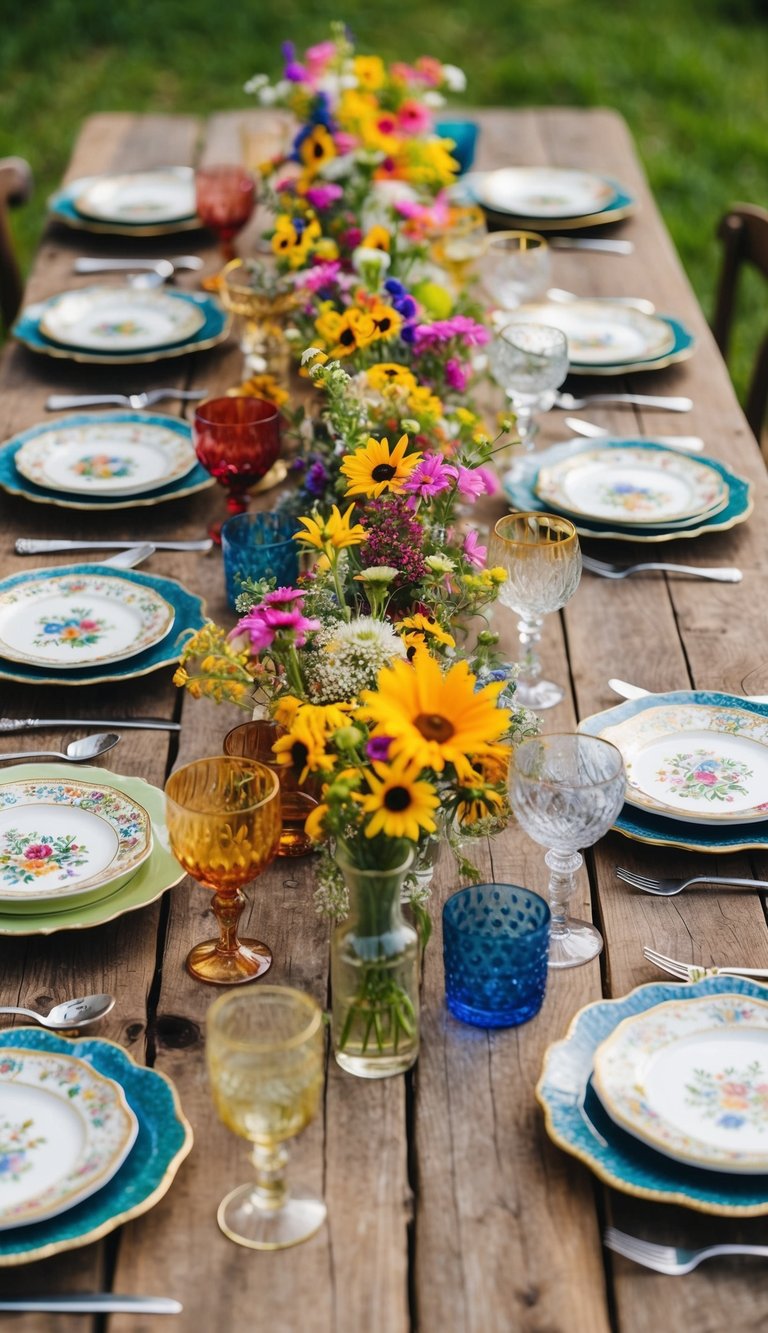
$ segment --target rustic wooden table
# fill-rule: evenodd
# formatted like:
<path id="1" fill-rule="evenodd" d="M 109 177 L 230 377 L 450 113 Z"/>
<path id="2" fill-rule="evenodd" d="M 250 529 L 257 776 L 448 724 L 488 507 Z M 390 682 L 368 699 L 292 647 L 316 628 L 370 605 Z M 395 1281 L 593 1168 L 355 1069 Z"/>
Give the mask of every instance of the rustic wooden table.
<path id="1" fill-rule="evenodd" d="M 3 941 L 2 1001 L 35 1005 L 101 989 L 118 995 L 117 1007 L 98 1030 L 175 1080 L 196 1144 L 169 1192 L 154 1209 L 102 1241 L 29 1267 L 0 1270 L 0 1292 L 103 1289 L 176 1295 L 186 1307 L 174 1327 L 197 1330 L 363 1333 L 559 1331 L 746 1330 L 762 1326 L 768 1293 L 768 1271 L 753 1260 L 723 1260 L 680 1280 L 658 1276 L 603 1252 L 599 1235 L 606 1220 L 657 1240 L 694 1243 L 725 1238 L 767 1239 L 767 1222 L 736 1223 L 614 1194 L 549 1142 L 533 1092 L 547 1044 L 560 1037 L 581 1005 L 659 978 L 642 958 L 646 942 L 674 956 L 768 965 L 764 904 L 759 894 L 695 892 L 665 901 L 630 892 L 613 877 L 617 862 L 652 873 L 686 871 L 699 863 L 692 854 L 662 852 L 610 834 L 597 849 L 581 879 L 577 914 L 595 914 L 607 941 L 601 961 L 551 978 L 541 1016 L 519 1029 L 492 1033 L 456 1024 L 444 1008 L 439 907 L 456 883 L 448 857 L 441 860 L 434 887 L 435 934 L 425 961 L 422 1055 L 411 1076 L 369 1083 L 345 1075 L 329 1059 L 323 1113 L 292 1148 L 292 1170 L 327 1197 L 328 1223 L 311 1243 L 275 1255 L 252 1253 L 227 1242 L 214 1221 L 219 1197 L 249 1174 L 245 1145 L 216 1121 L 203 1065 L 204 1017 L 213 992 L 190 979 L 183 966 L 188 947 L 212 929 L 205 894 L 186 881 L 154 905 L 97 929 Z M 633 257 L 557 252 L 553 281 L 585 295 L 642 295 L 688 322 L 699 340 L 691 362 L 631 380 L 640 391 L 690 394 L 696 407 L 686 418 L 621 409 L 589 414 L 618 431 L 701 433 L 711 451 L 754 481 L 757 507 L 751 522 L 721 535 L 653 550 L 689 562 L 741 565 L 745 580 L 737 587 L 654 576 L 616 584 L 586 576 L 562 619 L 550 616 L 545 639 L 546 669 L 571 685 L 567 701 L 546 716 L 545 730 L 572 730 L 577 720 L 616 702 L 606 680 L 615 674 L 656 690 L 696 686 L 741 691 L 768 691 L 768 631 L 763 613 L 765 470 L 720 358 L 649 192 L 624 122 L 610 110 L 483 111 L 480 165 L 555 162 L 615 175 L 639 198 L 637 214 L 619 229 L 636 243 Z M 115 686 L 32 690 L 3 681 L 1 712 L 18 716 L 150 713 L 183 717 L 180 743 L 156 733 L 127 731 L 105 766 L 162 785 L 175 763 L 219 751 L 233 711 L 182 699 L 165 672 Z M 120 372 L 53 361 L 8 345 L 0 363 L 0 437 L 5 437 L 44 418 L 43 401 L 51 391 L 134 390 L 167 384 L 223 389 L 240 379 L 241 355 L 232 339 L 214 352 Z M 68 176 L 176 163 L 239 158 L 242 113 L 211 118 L 100 115 L 85 123 Z M 313 861 L 275 864 L 257 883 L 243 922 L 274 949 L 272 979 L 304 987 L 325 1005 L 328 995 L 328 933 L 312 906 Z M 194 537 L 223 506 L 218 490 L 180 502 L 104 518 L 0 497 L 3 576 L 32 565 L 12 555 L 12 539 L 20 535 Z M 50 227 L 43 240 L 26 299 L 37 300 L 89 280 L 71 276 L 75 255 L 131 253 L 120 239 Z M 541 851 L 514 827 L 483 851 L 487 875 L 543 890 L 547 884 Z M 226 616 L 219 556 L 158 553 L 147 567 L 205 596 L 212 617 Z M 195 235 L 143 246 L 150 256 L 201 247 L 210 273 L 218 266 L 208 237 Z M 18 1333 L 91 1329 L 91 1319 L 18 1316 Z M 166 1326 L 161 1319 L 112 1316 L 103 1327 L 135 1333 Z M 768 873 L 757 857 L 734 856 L 715 864 L 736 874 Z M 565 436 L 560 414 L 552 412 L 542 428 L 544 441 Z"/>

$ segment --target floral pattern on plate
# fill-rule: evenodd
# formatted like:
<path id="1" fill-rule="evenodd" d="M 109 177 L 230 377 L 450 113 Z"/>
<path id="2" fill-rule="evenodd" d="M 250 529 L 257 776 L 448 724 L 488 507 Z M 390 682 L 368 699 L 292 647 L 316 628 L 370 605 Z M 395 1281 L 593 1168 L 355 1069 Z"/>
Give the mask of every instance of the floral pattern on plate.
<path id="1" fill-rule="evenodd" d="M 593 1084 L 610 1117 L 629 1132 L 666 1155 L 702 1168 L 737 1173 L 768 1173 L 768 1003 L 725 994 L 689 1002 L 669 1001 L 640 1015 L 625 1019 L 595 1053 Z M 759 1095 L 746 1095 L 747 1085 L 739 1082 L 738 1070 L 751 1069 L 750 1088 L 763 1088 Z M 742 1089 L 742 1095 L 723 1093 L 726 1087 Z M 735 1112 L 723 1114 L 722 1101 L 738 1104 L 725 1109 Z"/>
<path id="2" fill-rule="evenodd" d="M 139 289 L 96 286 L 65 292 L 49 300 L 39 321 L 39 330 L 47 338 L 58 344 L 83 351 L 128 353 L 160 348 L 186 342 L 199 332 L 205 322 L 203 309 L 178 294 L 161 289 Z"/>
<path id="3" fill-rule="evenodd" d="M 47 427 L 39 427 L 22 443 L 15 456 L 15 466 L 22 475 L 37 485 L 72 494 L 97 495 L 135 495 L 167 485 L 188 474 L 195 466 L 195 455 L 187 425 L 160 417 L 144 421 L 127 415 L 84 420 L 79 415 Z"/>
<path id="4" fill-rule="evenodd" d="M 34 830 L 23 833 L 13 827 L 0 832 L 0 881 L 7 886 L 14 887 L 19 884 L 33 884 L 41 877 L 59 872 L 66 877 L 70 877 L 89 862 L 89 849 L 69 834 L 53 836 Z"/>
<path id="5" fill-rule="evenodd" d="M 728 485 L 721 473 L 705 460 L 690 458 L 672 449 L 655 451 L 639 446 L 628 445 L 624 447 L 596 447 L 541 467 L 535 482 L 536 494 L 562 512 L 595 520 L 604 519 L 631 524 L 658 524 L 692 520 L 725 506 L 728 498 Z"/>
<path id="6" fill-rule="evenodd" d="M 138 1132 L 138 1122 L 118 1084 L 103 1077 L 79 1059 L 62 1054 L 9 1049 L 0 1052 L 0 1230 L 24 1226 L 57 1215 L 100 1189 L 117 1171 L 129 1153 Z"/>
<path id="7" fill-rule="evenodd" d="M 579 299 L 567 303 L 539 302 L 523 304 L 505 315 L 505 323 L 538 323 L 560 329 L 567 338 L 569 361 L 573 364 L 592 366 L 631 364 L 641 360 L 659 357 L 672 351 L 675 341 L 674 331 L 667 320 L 660 316 L 646 314 L 633 307 L 595 300 Z"/>
<path id="8" fill-rule="evenodd" d="M 72 607 L 68 617 L 49 620 L 46 616 L 38 619 L 39 632 L 33 641 L 35 647 L 66 645 L 71 648 L 81 648 L 99 643 L 107 633 L 116 627 L 105 620 L 92 618 L 88 607 Z"/>
<path id="9" fill-rule="evenodd" d="M 700 748 L 692 753 L 678 753 L 669 757 L 656 775 L 656 779 L 663 787 L 666 783 L 679 799 L 704 799 L 712 803 L 718 801 L 732 804 L 736 795 L 748 795 L 748 789 L 743 783 L 754 776 L 753 772 L 742 763 L 718 755 L 715 751 Z M 768 803 L 763 803 L 763 808 L 768 809 Z"/>

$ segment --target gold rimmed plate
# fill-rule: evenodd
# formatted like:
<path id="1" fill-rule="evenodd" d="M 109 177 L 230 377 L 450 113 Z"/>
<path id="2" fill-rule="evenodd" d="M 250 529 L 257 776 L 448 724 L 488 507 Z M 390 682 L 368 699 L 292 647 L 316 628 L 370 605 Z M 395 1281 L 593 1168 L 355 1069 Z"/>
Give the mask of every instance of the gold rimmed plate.
<path id="1" fill-rule="evenodd" d="M 671 523 L 689 523 L 724 509 L 729 499 L 729 486 L 722 474 L 704 460 L 690 458 L 674 449 L 648 449 L 640 444 L 621 447 L 602 448 L 597 446 L 540 468 L 534 486 L 537 495 L 548 505 L 553 505 L 560 512 L 595 522 L 609 522 L 636 527 L 664 528 Z"/>

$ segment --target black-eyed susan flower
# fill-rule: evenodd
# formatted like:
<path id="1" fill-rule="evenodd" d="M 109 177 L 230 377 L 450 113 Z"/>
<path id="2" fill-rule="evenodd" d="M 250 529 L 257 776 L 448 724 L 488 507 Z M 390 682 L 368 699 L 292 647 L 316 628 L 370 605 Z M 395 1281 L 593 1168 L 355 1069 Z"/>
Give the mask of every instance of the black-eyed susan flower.
<path id="1" fill-rule="evenodd" d="M 416 377 L 410 369 L 404 365 L 394 362 L 381 362 L 366 370 L 366 379 L 371 388 L 378 392 L 383 392 L 392 387 L 400 387 L 410 391 L 416 389 L 417 385 Z"/>
<path id="2" fill-rule="evenodd" d="M 332 135 L 324 125 L 318 123 L 303 139 L 299 148 L 299 155 L 306 172 L 313 177 L 328 162 L 338 155 Z"/>
<path id="3" fill-rule="evenodd" d="M 311 726 L 299 713 L 289 731 L 275 741 L 272 748 L 277 763 L 292 767 L 300 783 L 305 781 L 310 773 L 329 769 L 333 766 L 334 758 L 325 749 L 325 739 L 318 729 Z"/>
<path id="4" fill-rule="evenodd" d="M 305 531 L 294 534 L 294 540 L 317 549 L 330 558 L 334 554 L 343 548 L 359 544 L 366 540 L 367 533 L 361 524 L 353 524 L 351 517 L 355 506 L 353 502 L 342 515 L 337 505 L 332 506 L 331 515 L 324 518 L 313 516 L 302 516 L 297 520 L 305 526 Z"/>
<path id="5" fill-rule="evenodd" d="M 370 788 L 370 794 L 363 797 L 362 810 L 372 816 L 365 829 L 366 836 L 371 838 L 380 833 L 389 838 L 406 838 L 416 843 L 422 831 L 432 833 L 436 828 L 433 812 L 439 807 L 439 799 L 433 785 L 419 778 L 420 766 L 396 759 L 392 764 L 374 763 L 372 772 L 366 771 L 366 779 Z"/>
<path id="6" fill-rule="evenodd" d="M 376 499 L 385 492 L 399 493 L 413 470 L 422 459 L 421 451 L 406 456 L 409 436 L 403 435 L 395 446 L 391 447 L 386 439 L 377 440 L 370 436 L 365 445 L 353 454 L 345 455 L 340 468 L 341 473 L 349 480 L 346 496 L 361 495 Z"/>
<path id="7" fill-rule="evenodd" d="M 405 642 L 409 659 L 412 659 L 419 647 L 429 646 L 430 642 L 450 647 L 455 647 L 455 639 L 435 618 L 421 613 L 417 613 L 398 622 L 397 627 Z"/>

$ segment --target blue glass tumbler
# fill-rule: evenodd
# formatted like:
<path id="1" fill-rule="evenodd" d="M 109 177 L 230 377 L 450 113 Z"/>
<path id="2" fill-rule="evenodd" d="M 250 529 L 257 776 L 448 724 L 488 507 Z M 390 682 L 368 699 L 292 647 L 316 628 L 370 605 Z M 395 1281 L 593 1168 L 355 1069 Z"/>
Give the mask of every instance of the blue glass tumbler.
<path id="1" fill-rule="evenodd" d="M 298 547 L 292 536 L 297 530 L 296 518 L 269 512 L 242 513 L 229 519 L 222 525 L 221 534 L 226 588 L 228 604 L 233 610 L 244 579 L 276 578 L 277 586 L 292 586 L 298 576 Z"/>
<path id="2" fill-rule="evenodd" d="M 453 140 L 454 145 L 451 150 L 451 154 L 459 164 L 459 175 L 466 173 L 471 167 L 474 161 L 479 129 L 477 122 L 470 120 L 448 120 L 435 123 L 435 132 L 442 138 Z"/>
<path id="3" fill-rule="evenodd" d="M 542 1006 L 547 981 L 550 913 L 548 904 L 537 894 L 516 885 L 491 883 L 465 887 L 452 895 L 443 907 L 443 944 L 447 1006 L 452 1015 L 463 1022 L 486 1028 L 517 1026 L 533 1018 Z"/>

